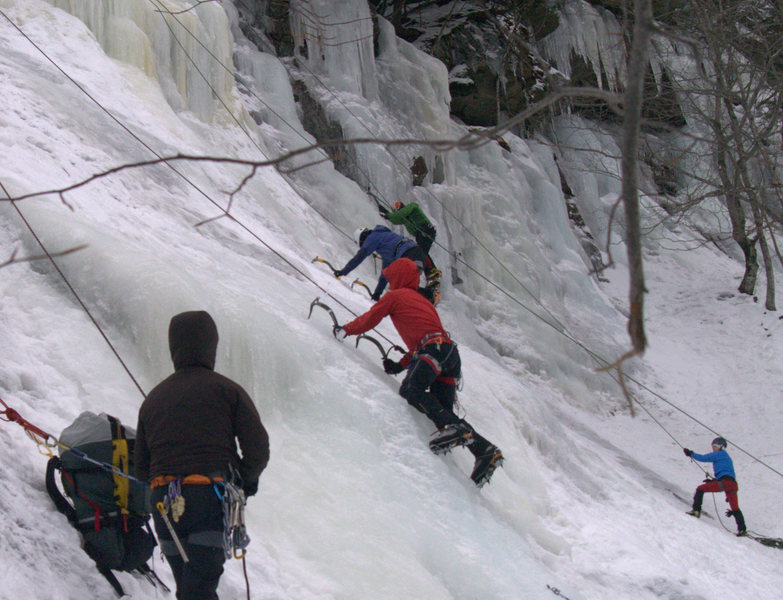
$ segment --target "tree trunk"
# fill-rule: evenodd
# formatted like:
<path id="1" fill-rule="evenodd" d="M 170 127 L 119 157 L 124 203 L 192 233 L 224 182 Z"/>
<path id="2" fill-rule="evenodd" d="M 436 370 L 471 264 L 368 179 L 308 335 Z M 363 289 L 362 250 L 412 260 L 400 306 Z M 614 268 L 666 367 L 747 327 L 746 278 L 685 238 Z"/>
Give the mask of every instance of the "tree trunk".
<path id="1" fill-rule="evenodd" d="M 754 293 L 759 265 L 755 241 L 748 236 L 747 232 L 745 211 L 738 195 L 738 181 L 730 177 L 726 158 L 729 143 L 720 127 L 719 104 L 716 100 L 716 114 L 713 123 L 713 128 L 716 139 L 716 165 L 723 190 L 732 228 L 732 237 L 739 246 L 743 253 L 745 262 L 745 270 L 743 278 L 738 288 L 739 293 L 751 295 Z"/>
<path id="2" fill-rule="evenodd" d="M 770 311 L 776 311 L 775 294 L 775 286 L 774 271 L 771 254 L 764 231 L 764 227 L 762 210 L 758 207 L 754 205 L 753 211 L 759 243 L 764 261 L 764 265 L 767 283 L 766 292 L 765 308 Z"/>
<path id="3" fill-rule="evenodd" d="M 628 78 L 624 99 L 624 127 L 622 149 L 622 196 L 624 205 L 626 222 L 626 241 L 630 280 L 629 300 L 630 310 L 628 329 L 634 350 L 638 353 L 643 353 L 646 347 L 646 337 L 644 329 L 644 295 L 646 291 L 644 281 L 638 189 L 638 167 L 637 163 L 643 99 L 644 75 L 647 69 L 649 42 L 651 34 L 652 16 L 651 0 L 634 0 L 634 27 L 632 44 L 627 68 Z"/>

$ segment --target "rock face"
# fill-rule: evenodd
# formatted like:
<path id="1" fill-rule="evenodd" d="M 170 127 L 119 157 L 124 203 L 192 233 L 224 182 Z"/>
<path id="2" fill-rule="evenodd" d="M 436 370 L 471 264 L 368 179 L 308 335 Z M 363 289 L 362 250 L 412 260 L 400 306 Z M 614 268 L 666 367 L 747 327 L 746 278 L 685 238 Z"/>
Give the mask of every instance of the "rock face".
<path id="1" fill-rule="evenodd" d="M 379 13 L 392 22 L 398 35 L 442 61 L 450 70 L 451 114 L 466 124 L 476 126 L 493 126 L 518 113 L 547 92 L 546 75 L 550 69 L 533 48 L 533 43 L 556 28 L 558 22 L 556 13 L 538 0 L 524 0 L 513 2 L 469 2 L 455 3 L 447 10 L 433 2 L 371 2 Z"/>

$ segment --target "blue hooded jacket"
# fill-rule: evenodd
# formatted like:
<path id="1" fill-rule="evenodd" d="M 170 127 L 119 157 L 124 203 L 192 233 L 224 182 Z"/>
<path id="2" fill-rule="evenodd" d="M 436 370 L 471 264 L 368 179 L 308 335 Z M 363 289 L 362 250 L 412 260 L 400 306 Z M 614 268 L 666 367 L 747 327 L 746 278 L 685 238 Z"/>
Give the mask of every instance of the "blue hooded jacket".
<path id="1" fill-rule="evenodd" d="M 702 455 L 703 454 L 692 453 L 690 458 L 702 462 L 709 462 L 713 463 L 713 467 L 715 479 L 719 479 L 727 475 L 736 480 L 735 473 L 732 460 L 725 450 L 718 451 Z"/>
<path id="2" fill-rule="evenodd" d="M 382 260 L 382 270 L 388 266 L 412 247 L 417 246 L 415 242 L 400 235 L 381 225 L 377 225 L 367 236 L 357 253 L 337 274 L 341 276 L 346 275 L 356 268 L 369 256 L 374 252 L 378 253 Z M 382 273 L 374 293 L 379 296 L 383 292 L 388 282 Z"/>

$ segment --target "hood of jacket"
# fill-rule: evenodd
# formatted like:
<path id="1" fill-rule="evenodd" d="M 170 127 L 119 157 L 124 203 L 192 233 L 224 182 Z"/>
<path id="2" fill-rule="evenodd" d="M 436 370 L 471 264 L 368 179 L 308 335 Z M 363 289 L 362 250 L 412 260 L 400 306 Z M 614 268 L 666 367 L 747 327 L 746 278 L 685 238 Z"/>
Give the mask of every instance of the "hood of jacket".
<path id="1" fill-rule="evenodd" d="M 218 337 L 217 327 L 211 316 L 205 311 L 188 311 L 174 316 L 171 320 L 169 330 L 169 344 L 172 360 L 176 370 L 187 367 L 200 366 L 214 370 Z"/>
<path id="2" fill-rule="evenodd" d="M 390 289 L 409 288 L 417 291 L 420 276 L 419 271 L 415 263 L 411 260 L 407 258 L 401 258 L 394 261 L 382 271 L 389 283 Z"/>

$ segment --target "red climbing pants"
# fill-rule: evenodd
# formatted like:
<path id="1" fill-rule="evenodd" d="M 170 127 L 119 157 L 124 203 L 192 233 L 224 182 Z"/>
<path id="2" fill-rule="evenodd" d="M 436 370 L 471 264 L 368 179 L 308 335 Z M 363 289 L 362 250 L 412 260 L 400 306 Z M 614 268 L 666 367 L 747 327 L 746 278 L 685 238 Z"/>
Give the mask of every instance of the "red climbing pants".
<path id="1" fill-rule="evenodd" d="M 700 501 L 703 493 L 717 493 L 721 491 L 725 493 L 726 499 L 729 504 L 732 511 L 739 510 L 737 493 L 738 489 L 738 483 L 731 479 L 722 479 L 720 480 L 714 480 L 698 485 L 696 493 Z M 699 501 L 699 506 L 702 504 Z"/>

